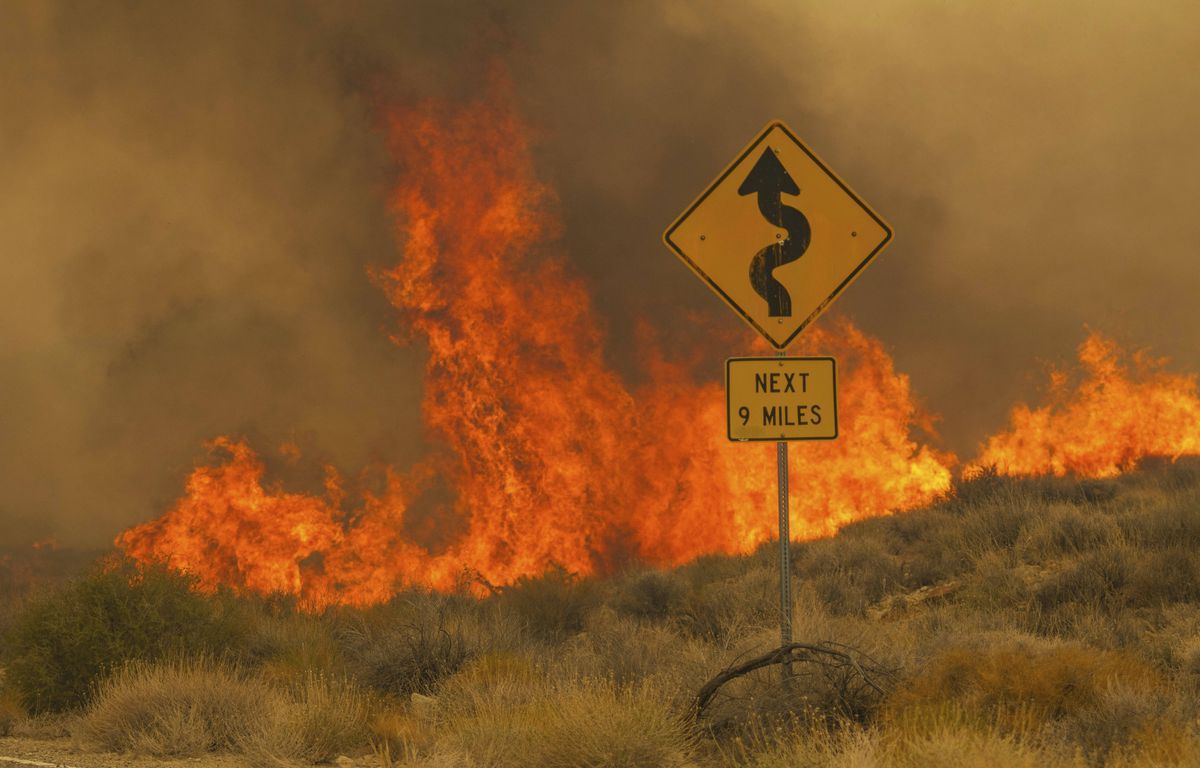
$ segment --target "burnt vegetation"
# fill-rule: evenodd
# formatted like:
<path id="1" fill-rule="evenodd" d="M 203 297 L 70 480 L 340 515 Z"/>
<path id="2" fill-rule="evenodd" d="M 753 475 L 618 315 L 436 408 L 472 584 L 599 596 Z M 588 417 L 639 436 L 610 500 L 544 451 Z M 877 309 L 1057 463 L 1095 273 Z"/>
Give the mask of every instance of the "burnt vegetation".
<path id="1" fill-rule="evenodd" d="M 708 556 L 668 572 L 643 567 L 605 579 L 579 578 L 560 569 L 492 591 L 488 597 L 405 591 L 383 606 L 304 613 L 288 600 L 198 594 L 185 575 L 110 561 L 65 584 L 30 589 L 7 583 L 0 619 L 0 735 L 71 736 L 94 748 L 166 756 L 232 752 L 263 763 L 319 763 L 345 754 L 364 765 L 490 765 L 754 766 L 934 764 L 938 755 L 955 754 L 955 765 L 1195 765 L 1200 755 L 1200 461 L 1151 462 L 1138 471 L 1105 481 L 1070 478 L 1007 479 L 986 471 L 928 509 L 854 523 L 830 539 L 794 545 L 794 645 L 779 649 L 776 544 L 741 557 Z M 792 678 L 782 680 L 783 661 L 791 662 Z"/>

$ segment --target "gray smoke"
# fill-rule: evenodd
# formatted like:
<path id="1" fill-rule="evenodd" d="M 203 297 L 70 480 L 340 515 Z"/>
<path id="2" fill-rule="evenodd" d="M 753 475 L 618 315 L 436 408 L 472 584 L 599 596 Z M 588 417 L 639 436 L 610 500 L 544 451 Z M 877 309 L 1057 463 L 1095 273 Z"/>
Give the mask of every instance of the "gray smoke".
<path id="1" fill-rule="evenodd" d="M 894 226 L 897 240 L 839 301 L 838 309 L 885 342 L 927 406 L 940 415 L 945 446 L 968 457 L 1017 399 L 1036 397 L 1046 362 L 1069 358 L 1086 325 L 1175 358 L 1178 368 L 1200 369 L 1200 271 L 1193 266 L 1200 221 L 1190 210 L 1200 188 L 1199 11 L 1184 2 L 933 3 L 523 2 L 430 2 L 0 4 L 0 514 L 0 545 L 52 534 L 69 545 L 103 545 L 122 528 L 156 515 L 175 498 L 204 441 L 222 433 L 247 434 L 266 452 L 288 439 L 352 474 L 371 462 L 409 463 L 425 452 L 418 409 L 423 352 L 389 342 L 395 316 L 364 270 L 398 259 L 385 202 L 393 170 L 377 126 L 382 103 L 432 96 L 454 100 L 473 96 L 485 63 L 498 58 L 511 69 L 523 113 L 538 132 L 538 173 L 557 188 L 566 229 L 561 249 L 592 285 L 617 369 L 634 379 L 633 324 L 648 317 L 672 350 L 704 344 L 699 328 L 740 323 L 659 242 L 668 223 L 769 119 L 783 118 Z M 708 350 L 714 380 L 723 356 L 745 350 Z"/>

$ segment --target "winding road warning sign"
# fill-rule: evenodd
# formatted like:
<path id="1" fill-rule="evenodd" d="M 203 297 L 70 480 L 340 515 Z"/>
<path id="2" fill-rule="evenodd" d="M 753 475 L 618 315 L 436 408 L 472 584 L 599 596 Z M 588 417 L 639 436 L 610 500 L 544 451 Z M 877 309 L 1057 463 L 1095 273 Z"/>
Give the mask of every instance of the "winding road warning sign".
<path id="1" fill-rule="evenodd" d="M 783 349 L 834 300 L 890 241 L 892 229 L 780 121 L 768 126 L 666 231 L 664 241 L 691 269 L 777 349 Z"/>

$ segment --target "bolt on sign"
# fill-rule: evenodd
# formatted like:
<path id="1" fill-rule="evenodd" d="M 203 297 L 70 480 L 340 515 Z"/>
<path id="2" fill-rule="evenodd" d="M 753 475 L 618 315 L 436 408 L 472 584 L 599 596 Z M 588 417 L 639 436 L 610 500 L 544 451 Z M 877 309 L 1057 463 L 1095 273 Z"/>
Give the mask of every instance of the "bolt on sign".
<path id="1" fill-rule="evenodd" d="M 770 123 L 665 232 L 664 241 L 714 291 L 777 349 L 784 350 L 806 326 L 813 322 L 891 240 L 893 230 L 823 162 L 780 121 Z"/>
<path id="2" fill-rule="evenodd" d="M 838 435 L 836 397 L 836 363 L 832 357 L 745 357 L 726 359 L 727 435 L 731 441 L 767 441 L 835 439 Z"/>

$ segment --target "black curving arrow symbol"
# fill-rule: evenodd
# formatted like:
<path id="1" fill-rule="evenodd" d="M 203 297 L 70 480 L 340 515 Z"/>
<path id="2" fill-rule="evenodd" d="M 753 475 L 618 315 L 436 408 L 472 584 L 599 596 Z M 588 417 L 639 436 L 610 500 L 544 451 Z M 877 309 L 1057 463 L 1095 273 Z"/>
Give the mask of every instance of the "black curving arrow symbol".
<path id="1" fill-rule="evenodd" d="M 809 246 L 811 235 L 809 221 L 798 209 L 782 205 L 781 194 L 797 195 L 801 191 L 769 146 L 737 190 L 740 195 L 758 194 L 757 203 L 762 216 L 773 225 L 787 229 L 787 238 L 764 247 L 755 254 L 750 265 L 750 280 L 755 292 L 768 302 L 769 317 L 792 316 L 790 293 L 773 275 L 775 268 L 799 259 Z"/>

